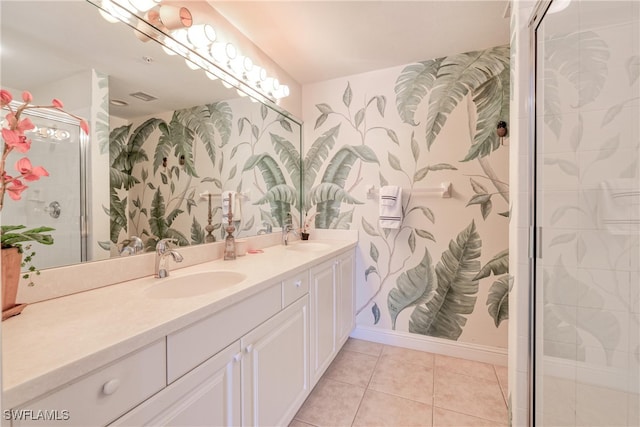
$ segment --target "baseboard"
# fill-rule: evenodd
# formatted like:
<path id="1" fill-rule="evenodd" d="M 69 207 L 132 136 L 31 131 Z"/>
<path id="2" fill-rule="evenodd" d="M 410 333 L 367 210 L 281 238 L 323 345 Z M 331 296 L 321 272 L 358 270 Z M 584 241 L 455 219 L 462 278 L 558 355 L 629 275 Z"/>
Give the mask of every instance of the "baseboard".
<path id="1" fill-rule="evenodd" d="M 388 345 L 397 346 L 439 354 L 503 366 L 507 366 L 508 360 L 506 349 L 499 348 L 442 339 L 412 334 L 405 332 L 386 330 L 364 326 L 357 325 L 350 335 L 350 337 L 379 343 Z"/>

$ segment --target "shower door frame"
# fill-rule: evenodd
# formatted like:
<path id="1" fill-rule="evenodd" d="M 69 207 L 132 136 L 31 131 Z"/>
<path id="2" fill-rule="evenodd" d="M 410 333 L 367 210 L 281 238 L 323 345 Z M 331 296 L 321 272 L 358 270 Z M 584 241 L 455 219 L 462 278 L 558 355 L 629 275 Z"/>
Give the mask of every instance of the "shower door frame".
<path id="1" fill-rule="evenodd" d="M 529 24 L 530 57 L 529 64 L 529 95 L 528 99 L 529 117 L 529 167 L 530 171 L 528 175 L 529 205 L 529 285 L 529 331 L 528 366 L 528 418 L 530 427 L 536 427 L 536 353 L 537 347 L 536 342 L 537 335 L 536 319 L 537 321 L 536 308 L 537 295 L 536 286 L 537 282 L 536 267 L 537 261 L 540 257 L 541 239 L 541 231 L 537 219 L 537 87 L 537 56 L 538 52 L 537 45 L 537 36 L 538 28 L 545 16 L 553 0 L 538 0 L 534 8 Z"/>
<path id="2" fill-rule="evenodd" d="M 87 169 L 88 159 L 89 136 L 80 130 L 80 120 L 70 116 L 68 114 L 51 109 L 28 109 L 23 114 L 37 118 L 68 124 L 74 126 L 78 133 L 79 141 L 79 162 L 80 186 L 79 190 L 80 196 L 80 216 L 79 220 L 80 226 L 80 261 L 84 262 L 88 260 L 88 224 L 87 217 L 89 210 L 87 187 L 87 181 L 88 173 Z M 14 111 L 18 109 L 22 104 L 12 100 L 11 106 Z"/>

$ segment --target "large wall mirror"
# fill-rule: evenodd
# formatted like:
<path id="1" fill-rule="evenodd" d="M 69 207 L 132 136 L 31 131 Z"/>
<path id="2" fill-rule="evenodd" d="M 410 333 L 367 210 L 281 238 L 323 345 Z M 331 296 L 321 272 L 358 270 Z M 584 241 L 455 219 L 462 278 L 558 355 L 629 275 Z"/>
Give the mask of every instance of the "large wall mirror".
<path id="1" fill-rule="evenodd" d="M 73 1 L 2 1 L 1 8 L 1 85 L 19 99 L 21 91 L 30 90 L 36 103 L 48 103 L 53 97 L 64 101 L 65 110 L 90 120 L 91 132 L 87 139 L 79 131 L 78 123 L 39 111 L 32 119 L 37 128 L 30 136 L 33 142 L 29 158 L 49 170 L 50 176 L 32 184 L 20 201 L 6 203 L 2 213 L 2 223 L 54 227 L 54 246 L 38 248 L 37 267 L 47 268 L 129 254 L 122 250 L 132 235 L 142 239 L 146 250 L 152 250 L 160 238 L 174 238 L 183 246 L 207 242 L 207 224 L 214 239 L 222 239 L 222 194 L 234 192 L 236 237 L 245 237 L 277 229 L 289 213 L 299 221 L 301 124 L 270 102 L 261 102 L 211 78 L 201 69 L 189 69 L 180 55 L 171 55 L 155 40 L 142 41 L 130 24 L 107 22 L 94 2 L 77 0 Z"/>

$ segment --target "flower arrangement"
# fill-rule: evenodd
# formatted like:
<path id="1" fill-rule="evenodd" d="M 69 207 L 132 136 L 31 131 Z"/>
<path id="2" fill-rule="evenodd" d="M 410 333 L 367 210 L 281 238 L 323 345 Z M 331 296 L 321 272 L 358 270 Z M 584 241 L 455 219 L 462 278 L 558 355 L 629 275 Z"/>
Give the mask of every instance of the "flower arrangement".
<path id="1" fill-rule="evenodd" d="M 6 122 L 2 128 L 2 139 L 4 143 L 0 160 L 0 212 L 3 208 L 5 193 L 13 200 L 20 200 L 22 192 L 28 188 L 23 181 L 32 182 L 49 175 L 48 171 L 41 166 L 33 166 L 28 157 L 23 157 L 16 161 L 15 166 L 16 173 L 8 174 L 6 168 L 6 164 L 9 154 L 15 151 L 19 153 L 26 153 L 30 150 L 32 141 L 24 133 L 36 128 L 30 119 L 21 117 L 23 112 L 30 109 L 55 109 L 79 120 L 82 131 L 89 134 L 88 122 L 63 110 L 63 103 L 57 99 L 53 99 L 50 105 L 32 105 L 33 98 L 31 93 L 27 91 L 22 93 L 22 104 L 15 109 L 11 105 L 13 98 L 9 91 L 0 88 L 0 107 L 9 111 L 5 116 Z M 15 248 L 21 253 L 31 249 L 30 244 L 23 247 L 22 243 L 34 241 L 46 245 L 53 245 L 53 237 L 47 233 L 55 229 L 48 227 L 39 227 L 27 230 L 25 225 L 1 225 L 0 230 L 0 241 L 2 249 Z M 22 263 L 23 267 L 29 265 L 28 271 L 23 277 L 28 279 L 33 272 L 38 273 L 34 266 L 30 265 L 35 252 L 26 253 Z"/>
<path id="2" fill-rule="evenodd" d="M 313 219 L 315 218 L 316 214 L 308 215 L 308 213 L 305 217 L 305 222 L 304 220 L 303 226 L 300 231 L 303 238 L 303 240 L 307 240 L 309 236 L 309 231 L 311 228 Z"/>

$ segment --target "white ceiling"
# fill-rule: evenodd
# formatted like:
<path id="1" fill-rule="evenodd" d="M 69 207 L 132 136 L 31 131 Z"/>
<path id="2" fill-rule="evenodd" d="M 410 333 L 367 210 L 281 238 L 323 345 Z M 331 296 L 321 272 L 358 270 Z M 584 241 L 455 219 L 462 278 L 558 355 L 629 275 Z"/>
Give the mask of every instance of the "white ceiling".
<path id="1" fill-rule="evenodd" d="M 227 1 L 209 0 L 209 3 L 302 85 L 443 56 L 509 43 L 509 19 L 504 17 L 508 0 L 478 1 L 451 0 L 429 1 L 338 1 L 334 0 L 314 1 L 301 0 L 279 1 L 268 0 L 254 1 Z"/>

